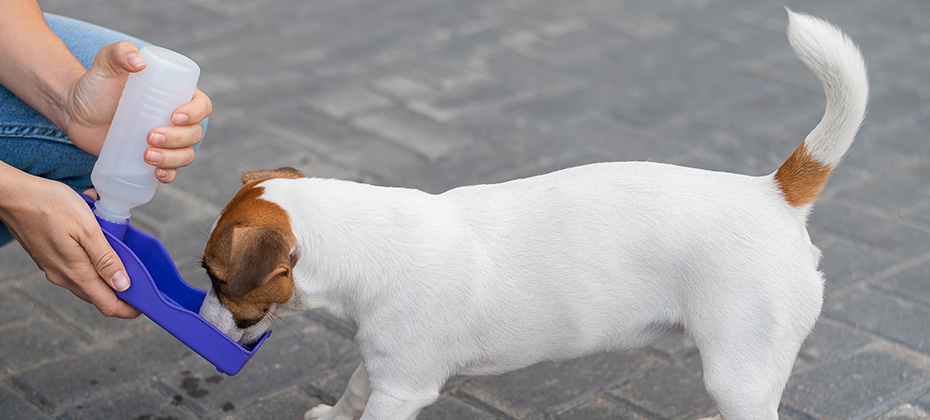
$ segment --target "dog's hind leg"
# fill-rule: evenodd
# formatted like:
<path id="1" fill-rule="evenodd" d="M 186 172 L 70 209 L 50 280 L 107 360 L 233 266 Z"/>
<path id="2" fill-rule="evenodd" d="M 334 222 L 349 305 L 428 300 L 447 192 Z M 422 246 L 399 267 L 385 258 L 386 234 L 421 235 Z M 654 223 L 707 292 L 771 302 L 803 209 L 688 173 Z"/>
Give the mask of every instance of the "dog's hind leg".
<path id="1" fill-rule="evenodd" d="M 783 348 L 768 350 L 749 346 L 736 350 L 737 345 L 727 349 L 718 348 L 710 349 L 701 349 L 705 388 L 716 403 L 720 418 L 727 420 L 778 420 L 777 411 L 781 395 L 791 371 L 791 363 L 787 360 L 793 360 L 796 350 L 779 345 Z"/>
<path id="2" fill-rule="evenodd" d="M 306 412 L 304 416 L 304 420 L 355 420 L 359 419 L 364 410 L 371 393 L 371 389 L 367 372 L 365 368 L 364 363 L 360 363 L 352 375 L 342 396 L 334 406 L 324 405 L 320 405 Z"/>
<path id="3" fill-rule="evenodd" d="M 763 299 L 748 299 L 743 302 L 726 302 L 733 304 L 728 306 L 715 302 L 716 308 L 705 307 L 699 318 L 691 317 L 699 326 L 691 330 L 701 356 L 705 387 L 717 406 L 720 417 L 725 420 L 778 420 L 777 412 L 782 393 L 792 370 L 799 348 L 813 326 L 820 309 L 819 303 L 804 306 L 784 305 Z"/>

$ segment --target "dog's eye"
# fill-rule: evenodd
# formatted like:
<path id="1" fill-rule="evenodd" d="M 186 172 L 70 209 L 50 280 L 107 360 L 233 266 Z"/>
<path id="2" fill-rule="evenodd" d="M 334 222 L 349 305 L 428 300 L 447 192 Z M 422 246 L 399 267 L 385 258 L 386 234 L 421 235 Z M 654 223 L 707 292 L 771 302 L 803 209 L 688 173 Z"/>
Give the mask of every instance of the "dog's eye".
<path id="1" fill-rule="evenodd" d="M 215 290 L 219 291 L 226 282 L 217 278 L 206 264 L 204 262 L 203 266 Z"/>
<path id="2" fill-rule="evenodd" d="M 221 289 L 222 286 L 226 284 L 226 282 L 219 279 L 212 275 L 209 275 L 210 280 L 214 288 L 218 290 Z"/>

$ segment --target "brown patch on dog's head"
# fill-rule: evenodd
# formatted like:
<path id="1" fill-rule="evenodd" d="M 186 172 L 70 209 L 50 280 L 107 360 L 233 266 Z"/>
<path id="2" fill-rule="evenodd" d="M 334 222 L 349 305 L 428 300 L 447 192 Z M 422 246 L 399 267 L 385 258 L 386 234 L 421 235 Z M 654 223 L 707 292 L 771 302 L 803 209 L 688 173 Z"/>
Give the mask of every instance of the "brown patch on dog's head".
<path id="1" fill-rule="evenodd" d="M 244 185 L 252 182 L 275 178 L 297 179 L 305 177 L 299 170 L 289 167 L 283 167 L 273 170 L 264 170 L 248 172 L 242 175 L 242 181 Z"/>
<path id="2" fill-rule="evenodd" d="M 203 265 L 210 277 L 219 300 L 233 315 L 235 321 L 240 328 L 246 328 L 260 321 L 268 312 L 273 303 L 286 303 L 293 296 L 293 285 L 292 270 L 297 258 L 292 252 L 296 242 L 287 213 L 277 204 L 260 198 L 265 188 L 258 184 L 262 181 L 273 178 L 299 178 L 304 175 L 292 168 L 282 168 L 277 170 L 251 172 L 244 174 L 242 178 L 244 185 L 224 209 L 207 242 L 203 259 Z"/>

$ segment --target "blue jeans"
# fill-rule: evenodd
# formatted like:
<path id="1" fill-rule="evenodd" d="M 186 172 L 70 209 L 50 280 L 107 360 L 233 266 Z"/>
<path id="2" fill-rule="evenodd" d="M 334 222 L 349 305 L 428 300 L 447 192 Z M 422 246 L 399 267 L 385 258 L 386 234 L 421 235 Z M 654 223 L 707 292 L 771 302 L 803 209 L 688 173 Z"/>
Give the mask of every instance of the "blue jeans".
<path id="1" fill-rule="evenodd" d="M 71 143 L 67 135 L 50 121 L 0 85 L 0 160 L 29 174 L 62 182 L 79 192 L 93 187 L 89 176 L 97 158 L 81 150 Z M 96 25 L 51 14 L 44 14 L 48 25 L 86 69 L 91 65 L 102 46 L 125 40 L 131 41 L 139 48 L 150 44 L 133 37 Z M 0 247 L 13 239 L 4 225 L 0 222 Z M 206 128 L 205 120 L 202 124 Z"/>

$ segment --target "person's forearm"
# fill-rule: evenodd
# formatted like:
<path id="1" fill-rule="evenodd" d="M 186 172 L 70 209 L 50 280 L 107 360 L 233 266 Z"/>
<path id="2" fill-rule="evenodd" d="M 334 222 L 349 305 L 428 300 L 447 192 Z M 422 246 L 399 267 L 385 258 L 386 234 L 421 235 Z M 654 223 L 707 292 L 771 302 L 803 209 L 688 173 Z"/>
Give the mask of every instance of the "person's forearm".
<path id="1" fill-rule="evenodd" d="M 64 110 L 64 102 L 68 95 L 68 91 L 77 79 L 84 73 L 84 69 L 63 43 L 48 27 L 36 0 L 0 0 L 0 83 L 63 130 L 68 126 L 70 115 Z"/>

